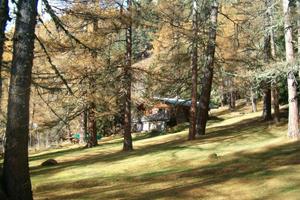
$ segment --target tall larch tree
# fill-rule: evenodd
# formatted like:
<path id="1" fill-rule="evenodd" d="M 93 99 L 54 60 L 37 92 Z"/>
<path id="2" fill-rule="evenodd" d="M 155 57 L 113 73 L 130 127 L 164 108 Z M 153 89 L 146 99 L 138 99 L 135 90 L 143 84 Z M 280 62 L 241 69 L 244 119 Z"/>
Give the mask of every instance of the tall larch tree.
<path id="1" fill-rule="evenodd" d="M 298 102 L 297 93 L 297 84 L 293 69 L 292 69 L 292 65 L 294 64 L 295 60 L 293 42 L 293 31 L 291 21 L 291 1 L 289 0 L 282 0 L 283 5 L 284 25 L 285 44 L 286 56 L 286 62 L 291 66 L 289 66 L 291 69 L 289 70 L 287 79 L 288 85 L 289 110 L 288 129 L 288 137 L 293 139 L 297 139 L 300 137 L 299 130 Z"/>
<path id="2" fill-rule="evenodd" d="M 218 5 L 218 0 L 213 0 L 211 1 L 210 16 L 210 26 L 208 34 L 208 43 L 206 51 L 206 57 L 204 69 L 203 68 L 202 88 L 199 101 L 199 122 L 198 133 L 199 135 L 203 135 L 205 134 L 206 124 L 208 119 L 208 115 L 210 99 L 211 94 L 212 84 L 214 69 L 215 53 L 216 45 L 217 25 L 218 11 L 219 3 Z"/>
<path id="3" fill-rule="evenodd" d="M 192 18 L 192 33 L 193 31 L 192 38 L 191 61 L 192 84 L 191 100 L 190 119 L 189 140 L 194 140 L 195 138 L 196 133 L 197 115 L 197 93 L 198 65 L 198 16 L 198 10 L 197 1 L 193 0 L 192 3 L 193 14 Z"/>
<path id="4" fill-rule="evenodd" d="M 28 159 L 29 122 L 29 106 L 32 69 L 34 53 L 33 55 L 35 36 L 35 31 L 37 11 L 37 0 L 19 0 L 17 4 L 17 16 L 14 36 L 13 53 L 9 93 L 7 121 L 5 150 L 3 176 L 4 189 L 9 199 L 14 200 L 24 199 L 28 200 L 32 199 L 31 183 L 30 179 Z"/>
<path id="5" fill-rule="evenodd" d="M 266 6 L 265 18 L 264 27 L 265 25 L 264 40 L 264 62 L 267 66 L 271 61 L 272 57 L 271 38 L 271 26 L 270 22 L 271 14 L 270 10 L 272 5 L 271 4 L 271 0 L 265 0 L 265 8 Z M 266 79 L 268 80 L 263 81 L 263 108 L 263 120 L 268 121 L 272 120 L 272 107 L 271 88 L 271 84 L 270 80 Z"/>
<path id="6" fill-rule="evenodd" d="M 93 147 L 97 146 L 97 135 L 96 114 L 96 105 L 93 98 L 91 99 L 89 99 L 89 101 L 87 109 L 87 124 L 88 134 L 87 143 L 87 147 Z M 93 94 L 96 92 L 96 80 L 93 73 L 91 74 L 90 74 L 88 82 L 89 82 L 89 89 L 92 95 Z M 92 33 L 94 34 L 98 32 L 98 21 L 97 19 L 93 19 L 92 24 Z M 96 64 L 97 54 L 96 50 L 95 52 L 94 50 L 92 53 L 92 60 L 93 60 L 91 69 L 94 69 Z M 93 3 L 96 8 L 97 6 L 97 5 L 94 1 Z"/>
<path id="7" fill-rule="evenodd" d="M 127 0 L 127 14 L 128 20 L 126 30 L 126 54 L 125 58 L 124 75 L 124 94 L 125 92 L 124 99 L 124 134 L 123 149 L 124 151 L 128 151 L 133 150 L 132 140 L 131 129 L 131 92 L 132 70 L 132 39 L 132 2 L 131 0 Z"/>
<path id="8" fill-rule="evenodd" d="M 274 23 L 274 0 L 268 0 L 269 4 L 268 6 L 269 12 L 269 18 L 271 27 L 270 28 L 270 34 L 271 52 L 272 60 L 275 61 L 276 61 L 276 51 L 275 38 L 274 27 L 273 29 Z M 277 83 L 276 80 L 273 80 L 272 84 L 271 82 L 272 94 L 272 101 L 274 112 L 274 116 L 273 118 L 276 124 L 280 122 L 280 113 L 279 94 L 279 88 Z"/>

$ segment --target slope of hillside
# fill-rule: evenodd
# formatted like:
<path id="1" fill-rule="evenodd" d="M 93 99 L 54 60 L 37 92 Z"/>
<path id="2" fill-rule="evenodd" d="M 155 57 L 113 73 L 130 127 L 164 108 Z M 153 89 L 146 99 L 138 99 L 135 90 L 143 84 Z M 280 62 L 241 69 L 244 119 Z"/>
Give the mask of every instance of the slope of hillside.
<path id="1" fill-rule="evenodd" d="M 187 130 L 181 132 L 149 138 L 137 136 L 135 140 L 135 151 L 129 153 L 120 152 L 122 140 L 118 139 L 103 142 L 96 148 L 92 149 L 72 148 L 64 149 L 32 155 L 30 161 L 34 195 L 35 199 L 116 199 L 240 199 L 298 199 L 300 192 L 300 143 L 289 141 L 286 137 L 286 120 L 277 125 L 260 121 L 261 112 L 251 114 L 247 108 L 241 108 L 237 111 L 230 113 L 222 109 L 213 112 L 214 118 L 209 123 L 208 134 L 195 141 L 187 141 Z M 59 165 L 51 167 L 41 167 L 40 162 L 52 157 L 58 161 Z"/>

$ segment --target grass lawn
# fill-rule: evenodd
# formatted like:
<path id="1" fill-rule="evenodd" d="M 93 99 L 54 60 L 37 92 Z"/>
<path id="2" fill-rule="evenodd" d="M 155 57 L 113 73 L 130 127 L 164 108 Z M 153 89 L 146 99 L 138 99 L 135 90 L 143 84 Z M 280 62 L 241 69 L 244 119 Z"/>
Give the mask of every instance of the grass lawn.
<path id="1" fill-rule="evenodd" d="M 118 139 L 101 142 L 98 147 L 91 149 L 84 149 L 77 146 L 44 152 L 31 155 L 30 162 L 34 199 L 62 200 L 81 199 L 150 199 L 209 199 L 213 200 L 224 199 L 258 199 L 287 200 L 300 199 L 300 143 L 291 141 L 286 138 L 286 120 L 277 125 L 260 121 L 261 112 L 251 114 L 247 108 L 241 108 L 235 112 L 229 113 L 221 109 L 213 113 L 217 118 L 209 122 L 208 134 L 195 141 L 187 141 L 187 129 L 181 132 L 149 138 L 136 136 L 134 144 L 135 152 L 121 152 L 122 140 Z M 51 167 L 40 167 L 41 162 L 52 157 L 58 161 L 59 165 Z"/>

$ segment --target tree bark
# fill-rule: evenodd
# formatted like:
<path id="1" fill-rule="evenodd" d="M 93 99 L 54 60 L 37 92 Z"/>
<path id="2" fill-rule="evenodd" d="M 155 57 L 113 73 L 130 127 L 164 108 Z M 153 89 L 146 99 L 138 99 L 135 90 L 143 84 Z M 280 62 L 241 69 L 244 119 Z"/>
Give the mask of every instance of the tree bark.
<path id="1" fill-rule="evenodd" d="M 50 145 L 49 137 L 49 133 L 46 133 L 45 144 L 45 148 L 48 148 Z"/>
<path id="2" fill-rule="evenodd" d="M 36 131 L 37 143 L 38 149 L 41 149 L 41 139 L 40 132 Z"/>
<path id="3" fill-rule="evenodd" d="M 299 130 L 298 125 L 299 127 L 299 122 L 298 109 L 297 94 L 296 79 L 294 75 L 293 69 L 292 68 L 288 74 L 288 76 L 287 80 L 288 84 L 289 107 L 289 112 L 288 133 L 288 137 L 292 139 L 299 139 L 300 137 Z M 291 13 L 290 0 L 283 0 L 283 6 L 284 22 L 285 38 L 286 60 L 290 65 L 294 65 L 294 56 L 293 41 L 292 34 Z"/>
<path id="4" fill-rule="evenodd" d="M 2 86 L 2 66 L 4 49 L 5 37 L 5 31 L 8 19 L 9 19 L 9 13 L 8 0 L 0 0 L 0 112 L 2 112 L 2 97 L 3 93 Z"/>
<path id="5" fill-rule="evenodd" d="M 274 119 L 275 123 L 279 123 L 280 121 L 280 114 L 279 95 L 279 89 L 277 85 L 278 84 L 274 82 L 271 84 L 272 92 L 272 97 L 274 113 Z M 272 60 L 276 60 L 276 54 L 275 37 L 273 28 L 269 28 L 270 32 L 270 40 L 271 56 Z M 273 9 L 272 7 L 274 3 L 273 0 L 267 0 L 267 5 L 269 8 L 269 13 L 270 25 L 272 26 L 274 25 L 273 14 Z"/>
<path id="6" fill-rule="evenodd" d="M 225 107 L 225 106 L 227 103 L 227 96 L 226 95 L 224 82 L 223 77 L 221 81 L 220 92 L 221 106 L 224 107 Z"/>
<path id="7" fill-rule="evenodd" d="M 87 143 L 86 147 L 90 148 L 94 147 L 98 145 L 97 136 L 96 116 L 95 113 L 96 109 L 96 105 L 93 101 L 87 103 L 90 105 L 88 106 L 87 123 L 88 135 L 87 139 Z M 95 92 L 96 94 L 96 83 L 95 85 L 96 80 L 93 76 L 93 74 L 91 74 L 91 76 L 89 78 L 89 85 L 90 93 L 92 96 Z M 98 20 L 94 18 L 93 23 L 92 32 L 95 33 L 97 33 L 98 29 Z M 92 52 L 93 63 L 94 62 L 96 62 L 97 58 L 97 54 L 96 52 Z M 95 64 L 92 66 L 95 67 Z"/>
<path id="8" fill-rule="evenodd" d="M 257 112 L 257 100 L 254 92 L 252 88 L 251 91 L 251 98 L 252 112 Z"/>
<path id="9" fill-rule="evenodd" d="M 280 121 L 280 113 L 279 100 L 278 96 L 279 98 L 279 89 L 277 85 L 275 84 L 273 84 L 272 87 L 272 95 L 273 103 L 274 115 L 274 119 L 275 123 L 279 123 Z"/>
<path id="10" fill-rule="evenodd" d="M 297 24 L 297 52 L 298 50 L 297 55 L 298 53 L 297 57 L 300 58 L 300 17 L 299 19 L 300 15 L 300 2 L 298 1 L 296 2 L 297 10 L 298 17 Z M 298 69 L 299 76 L 300 78 L 300 69 Z"/>
<path id="11" fill-rule="evenodd" d="M 270 12 L 271 6 L 271 0 L 265 0 L 265 5 L 267 10 L 265 16 L 265 20 L 264 24 L 265 28 L 264 39 L 264 61 L 265 65 L 268 65 L 271 61 L 272 57 L 271 38 L 271 33 L 270 28 L 271 30 L 271 23 L 270 25 L 271 19 L 271 10 Z M 272 101 L 271 94 L 271 85 L 269 82 L 269 80 L 265 80 L 263 84 L 264 101 L 263 106 L 263 119 L 264 121 L 268 121 L 272 120 L 272 104 L 271 99 Z"/>
<path id="12" fill-rule="evenodd" d="M 83 118 L 82 123 L 83 121 L 83 138 L 87 140 L 88 140 L 88 108 L 84 108 L 84 111 L 82 116 Z M 82 142 L 81 140 L 80 142 Z"/>
<path id="13" fill-rule="evenodd" d="M 229 78 L 227 82 L 227 87 L 229 88 L 228 92 L 229 91 L 227 95 L 228 103 L 228 107 L 230 111 L 233 111 L 236 107 L 236 94 L 234 89 L 234 85 L 233 81 L 234 82 L 233 78 Z"/>
<path id="14" fill-rule="evenodd" d="M 268 7 L 270 2 L 268 1 L 270 0 L 266 0 L 266 4 L 267 10 L 266 14 L 265 19 L 266 20 L 264 24 L 265 24 L 264 42 L 264 61 L 267 65 L 269 63 L 272 57 L 271 39 L 271 31 L 269 30 L 271 25 L 270 24 L 270 12 Z"/>
<path id="15" fill-rule="evenodd" d="M 198 134 L 200 135 L 204 135 L 208 118 L 209 105 L 212 85 L 213 76 L 214 62 L 215 53 L 216 45 L 217 22 L 218 12 L 218 2 L 217 0 L 213 0 L 211 6 L 211 10 L 210 19 L 211 25 L 209 29 L 209 33 L 208 44 L 206 52 L 206 59 L 202 81 L 202 90 L 200 95 L 199 106 L 199 121 Z"/>
<path id="16" fill-rule="evenodd" d="M 298 106 L 297 89 L 295 77 L 293 73 L 294 72 L 289 72 L 288 77 L 288 84 L 289 102 L 289 113 L 288 132 L 288 137 L 292 139 L 299 139 L 300 137 L 298 125 L 299 121 L 298 110 Z"/>
<path id="17" fill-rule="evenodd" d="M 98 145 L 97 138 L 97 130 L 95 116 L 95 111 L 96 107 L 95 103 L 91 102 L 88 111 L 88 115 L 87 119 L 88 123 L 88 129 L 87 146 L 89 148 L 94 147 Z"/>
<path id="18" fill-rule="evenodd" d="M 230 101 L 229 105 L 229 109 L 232 111 L 235 110 L 236 106 L 236 94 L 234 90 L 233 91 L 233 86 L 232 88 L 229 95 Z"/>
<path id="19" fill-rule="evenodd" d="M 264 91 L 263 104 L 263 119 L 264 121 L 268 121 L 272 120 L 272 104 L 271 99 L 272 101 L 271 94 L 271 90 L 269 86 L 270 84 L 268 83 L 266 88 L 264 88 L 263 93 Z"/>
<path id="20" fill-rule="evenodd" d="M 290 8 L 291 1 L 289 0 L 283 0 L 283 7 L 284 21 L 285 39 L 286 58 L 286 61 L 290 63 L 293 63 L 295 58 L 294 57 L 293 40 L 292 32 L 293 32 L 292 28 L 291 19 L 291 6 Z"/>
<path id="21" fill-rule="evenodd" d="M 129 23 L 126 32 L 126 61 L 124 69 L 124 79 L 125 99 L 124 97 L 125 102 L 124 123 L 124 133 L 123 150 L 125 151 L 129 151 L 133 150 L 132 140 L 131 129 L 131 91 L 132 71 L 131 67 L 132 63 L 131 61 L 132 59 L 132 25 L 131 12 L 132 2 L 131 0 L 127 0 L 127 9 L 129 17 Z"/>
<path id="22" fill-rule="evenodd" d="M 198 31 L 197 6 L 197 2 L 194 0 L 193 3 L 193 33 L 192 44 L 191 61 L 192 81 L 191 103 L 190 116 L 190 122 L 189 135 L 188 139 L 190 140 L 194 140 L 195 138 L 196 133 L 197 115 L 197 89 L 198 69 L 198 40 L 197 35 L 198 37 Z"/>
<path id="23" fill-rule="evenodd" d="M 16 24 L 14 36 L 13 53 L 9 93 L 8 108 L 6 134 L 6 139 L 3 175 L 4 189 L 9 199 L 14 200 L 24 199 L 28 200 L 32 199 L 31 183 L 30 178 L 28 162 L 28 147 L 29 125 L 29 106 L 30 96 L 31 78 L 33 59 L 34 41 L 35 37 L 34 33 L 35 29 L 37 12 L 37 0 L 30 1 L 28 0 L 18 0 L 18 11 L 16 20 Z"/>

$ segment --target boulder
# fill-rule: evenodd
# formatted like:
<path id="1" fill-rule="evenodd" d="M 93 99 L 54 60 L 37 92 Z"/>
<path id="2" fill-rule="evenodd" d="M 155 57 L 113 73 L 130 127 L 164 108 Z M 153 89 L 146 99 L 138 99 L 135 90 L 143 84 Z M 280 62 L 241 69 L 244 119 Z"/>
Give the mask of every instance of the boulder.
<path id="1" fill-rule="evenodd" d="M 55 160 L 53 159 L 49 159 L 45 161 L 40 165 L 45 166 L 54 166 L 58 164 L 59 163 Z"/>

